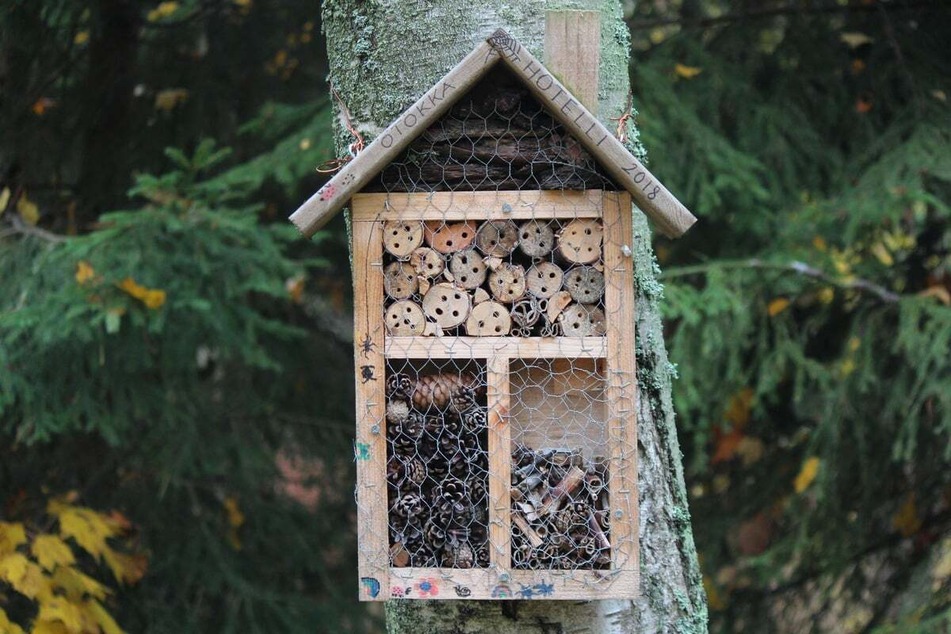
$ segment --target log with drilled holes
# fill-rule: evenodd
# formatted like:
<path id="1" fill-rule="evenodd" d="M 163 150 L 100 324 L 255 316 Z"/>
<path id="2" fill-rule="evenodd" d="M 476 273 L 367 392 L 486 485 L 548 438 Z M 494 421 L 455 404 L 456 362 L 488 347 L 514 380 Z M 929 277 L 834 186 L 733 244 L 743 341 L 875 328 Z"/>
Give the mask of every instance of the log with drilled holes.
<path id="1" fill-rule="evenodd" d="M 433 285 L 423 298 L 422 307 L 427 319 L 444 329 L 454 328 L 464 323 L 469 314 L 471 306 L 470 296 L 464 290 L 456 288 L 452 285 L 447 283 Z"/>
<path id="2" fill-rule="evenodd" d="M 601 258 L 602 251 L 603 229 L 600 221 L 593 219 L 576 219 L 564 226 L 557 235 L 557 254 L 566 261 L 575 264 L 592 264 Z"/>
<path id="3" fill-rule="evenodd" d="M 424 231 L 422 222 L 416 221 L 393 221 L 385 223 L 383 231 L 383 246 L 386 251 L 398 259 L 404 259 L 408 257 L 422 244 Z"/>
<path id="4" fill-rule="evenodd" d="M 605 336 L 605 316 L 601 309 L 591 305 L 573 303 L 566 307 L 558 316 L 557 320 L 564 336 L 573 337 L 596 336 Z"/>
<path id="5" fill-rule="evenodd" d="M 442 255 L 434 249 L 427 247 L 419 247 L 413 251 L 410 257 L 410 263 L 420 278 L 431 279 L 436 277 L 442 273 L 445 266 L 445 262 Z"/>
<path id="6" fill-rule="evenodd" d="M 484 301 L 473 307 L 466 322 L 466 331 L 469 336 L 504 336 L 510 333 L 512 321 L 508 309 L 501 304 L 493 301 Z"/>
<path id="7" fill-rule="evenodd" d="M 518 244 L 519 230 L 515 223 L 509 220 L 495 220 L 482 223 L 476 236 L 476 246 L 487 256 L 504 257 L 510 255 Z"/>
<path id="8" fill-rule="evenodd" d="M 393 303 L 385 310 L 384 321 L 387 333 L 393 336 L 423 336 L 426 328 L 426 320 L 422 308 L 412 300 L 402 300 Z"/>
<path id="9" fill-rule="evenodd" d="M 561 289 L 563 281 L 564 273 L 562 269 L 550 262 L 539 262 L 531 267 L 526 274 L 527 289 L 530 294 L 541 299 L 546 299 L 551 297 Z"/>
<path id="10" fill-rule="evenodd" d="M 593 304 L 599 302 L 603 297 L 605 289 L 605 281 L 603 273 L 590 266 L 578 266 L 568 271 L 565 275 L 563 285 L 574 301 L 585 304 Z"/>
<path id="11" fill-rule="evenodd" d="M 511 303 L 521 298 L 525 293 L 527 285 L 524 269 L 521 265 L 503 263 L 489 274 L 489 289 L 495 299 L 503 303 Z"/>
<path id="12" fill-rule="evenodd" d="M 397 300 L 402 300 L 407 299 L 417 292 L 418 288 L 418 279 L 414 268 L 407 262 L 392 262 L 384 268 L 384 289 L 388 297 Z"/>
<path id="13" fill-rule="evenodd" d="M 554 249 L 554 231 L 548 222 L 533 220 L 522 224 L 519 229 L 519 246 L 523 253 L 532 258 L 539 258 L 547 256 Z"/>
<path id="14" fill-rule="evenodd" d="M 487 273 L 487 268 L 481 255 L 474 249 L 467 249 L 452 254 L 449 263 L 449 268 L 455 284 L 460 287 L 469 290 L 474 289 L 482 285 L 485 281 Z"/>
<path id="15" fill-rule="evenodd" d="M 475 238 L 477 229 L 474 223 L 468 222 L 446 223 L 434 221 L 425 223 L 424 236 L 426 244 L 440 253 L 447 254 L 462 250 L 470 246 Z"/>

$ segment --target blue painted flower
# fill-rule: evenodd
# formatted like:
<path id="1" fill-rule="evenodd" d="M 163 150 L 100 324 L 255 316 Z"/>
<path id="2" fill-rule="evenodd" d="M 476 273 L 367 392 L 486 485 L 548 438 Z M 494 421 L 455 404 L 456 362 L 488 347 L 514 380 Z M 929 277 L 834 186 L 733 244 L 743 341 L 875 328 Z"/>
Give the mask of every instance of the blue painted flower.
<path id="1" fill-rule="evenodd" d="M 554 594 L 554 585 L 552 584 L 542 582 L 534 586 L 534 590 L 541 596 L 550 596 Z"/>
<path id="2" fill-rule="evenodd" d="M 520 589 L 518 593 L 521 598 L 525 599 L 529 599 L 533 598 L 535 593 L 533 587 L 522 585 L 524 584 L 520 584 Z"/>

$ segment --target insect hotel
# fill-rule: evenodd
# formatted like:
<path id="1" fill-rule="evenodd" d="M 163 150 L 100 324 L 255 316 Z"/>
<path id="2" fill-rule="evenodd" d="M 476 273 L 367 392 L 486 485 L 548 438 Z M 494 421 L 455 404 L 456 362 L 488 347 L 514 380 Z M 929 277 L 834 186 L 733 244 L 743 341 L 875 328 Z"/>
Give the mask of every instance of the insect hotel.
<path id="1" fill-rule="evenodd" d="M 506 32 L 499 30 L 473 51 L 362 150 L 290 218 L 305 235 L 311 235 L 348 202 L 352 213 L 356 382 L 356 444 L 360 599 L 598 599 L 635 597 L 638 586 L 638 520 L 632 199 L 668 237 L 680 235 L 696 220 L 553 74 Z"/>

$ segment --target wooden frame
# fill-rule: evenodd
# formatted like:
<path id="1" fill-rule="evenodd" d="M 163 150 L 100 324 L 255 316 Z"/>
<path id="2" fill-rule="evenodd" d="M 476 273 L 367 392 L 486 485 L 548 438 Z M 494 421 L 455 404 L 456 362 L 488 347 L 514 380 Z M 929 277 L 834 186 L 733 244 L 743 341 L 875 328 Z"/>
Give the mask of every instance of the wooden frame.
<path id="1" fill-rule="evenodd" d="M 696 222 L 696 218 L 605 127 L 584 104 L 584 100 L 577 98 L 538 60 L 514 38 L 501 28 L 475 49 L 374 139 L 375 140 L 289 217 L 305 236 L 311 236 L 331 219 L 350 199 L 430 125 L 434 123 L 500 60 L 523 82 L 555 119 L 565 126 L 617 182 L 628 191 L 638 205 L 657 225 L 660 231 L 670 237 L 679 237 Z"/>
<path id="2" fill-rule="evenodd" d="M 357 194 L 352 199 L 353 218 L 355 301 L 355 356 L 357 367 L 357 475 L 361 600 L 383 600 L 393 597 L 448 599 L 587 599 L 634 598 L 638 587 L 638 522 L 634 340 L 633 267 L 628 246 L 633 238 L 630 195 L 625 192 L 526 192 L 522 191 L 419 194 Z M 607 323 L 604 337 L 519 338 L 515 337 L 387 337 L 383 323 L 382 226 L 388 220 L 413 221 L 443 219 L 448 214 L 455 220 L 487 220 L 509 218 L 566 219 L 578 217 L 602 217 L 604 227 L 603 258 L 606 287 L 604 301 Z M 489 493 L 489 568 L 390 568 L 386 475 L 386 427 L 383 385 L 387 359 L 463 359 L 484 362 L 487 378 Z M 511 567 L 510 491 L 512 439 L 509 416 L 512 400 L 509 375 L 512 359 L 577 358 L 603 359 L 610 464 L 611 570 L 518 570 Z"/>

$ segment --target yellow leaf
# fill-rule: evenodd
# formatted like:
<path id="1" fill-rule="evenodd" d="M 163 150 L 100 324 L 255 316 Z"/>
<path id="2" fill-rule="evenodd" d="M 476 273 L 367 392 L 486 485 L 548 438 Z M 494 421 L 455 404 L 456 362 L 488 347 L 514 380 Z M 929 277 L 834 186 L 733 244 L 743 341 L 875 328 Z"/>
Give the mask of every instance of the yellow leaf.
<path id="1" fill-rule="evenodd" d="M 840 34 L 840 40 L 853 49 L 865 44 L 873 42 L 873 38 L 861 32 L 844 32 Z"/>
<path id="2" fill-rule="evenodd" d="M 241 542 L 238 533 L 238 529 L 245 523 L 245 517 L 239 508 L 235 497 L 229 497 L 224 500 L 223 505 L 226 511 L 228 523 L 231 528 L 228 535 L 229 544 L 236 550 L 241 550 Z"/>
<path id="3" fill-rule="evenodd" d="M 91 265 L 83 260 L 77 263 L 77 270 L 75 276 L 77 283 L 81 285 L 94 278 L 95 274 L 95 271 Z"/>
<path id="4" fill-rule="evenodd" d="M 48 505 L 48 512 L 59 519 L 61 535 L 67 538 L 71 537 L 87 552 L 98 560 L 108 548 L 106 540 L 116 534 L 116 530 L 107 518 L 87 508 L 71 506 L 52 499 Z"/>
<path id="5" fill-rule="evenodd" d="M 13 552 L 19 546 L 26 542 L 25 526 L 21 523 L 16 523 L 0 522 L 0 557 Z"/>
<path id="6" fill-rule="evenodd" d="M 757 462 L 763 457 L 765 450 L 764 442 L 754 437 L 744 436 L 739 442 L 736 448 L 736 454 L 740 456 L 744 467 L 748 467 Z"/>
<path id="7" fill-rule="evenodd" d="M 0 632 L 7 634 L 25 634 L 24 630 L 17 624 L 10 621 L 8 616 L 4 610 L 0 607 Z"/>
<path id="8" fill-rule="evenodd" d="M 856 364 L 853 358 L 846 358 L 841 361 L 838 369 L 839 375 L 844 378 L 850 375 L 854 372 L 856 368 Z"/>
<path id="9" fill-rule="evenodd" d="M 676 74 L 680 77 L 688 80 L 694 78 L 702 72 L 702 68 L 688 66 L 678 63 L 677 62 L 674 69 Z"/>
<path id="10" fill-rule="evenodd" d="M 168 89 L 160 91 L 156 94 L 154 105 L 155 109 L 168 112 L 184 102 L 188 99 L 189 93 L 188 89 L 177 88 L 175 89 Z"/>
<path id="11" fill-rule="evenodd" d="M 112 617 L 98 601 L 89 601 L 86 605 L 88 611 L 100 628 L 103 634 L 124 634 L 121 629 Z"/>
<path id="12" fill-rule="evenodd" d="M 835 292 L 832 287 L 824 287 L 819 291 L 818 296 L 819 300 L 824 304 L 830 304 L 834 300 Z"/>
<path id="13" fill-rule="evenodd" d="M 148 566 L 147 558 L 143 555 L 132 555 L 119 552 L 111 549 L 108 549 L 103 552 L 103 558 L 117 580 L 121 583 L 132 585 L 138 582 L 144 575 Z"/>
<path id="14" fill-rule="evenodd" d="M 912 493 L 906 497 L 904 502 L 893 517 L 892 522 L 893 527 L 905 537 L 909 537 L 915 534 L 920 530 L 922 523 L 917 511 L 916 498 L 916 494 Z"/>
<path id="15" fill-rule="evenodd" d="M 57 621 L 55 622 L 36 620 L 31 630 L 31 634 L 71 634 L 64 624 Z"/>
<path id="16" fill-rule="evenodd" d="M 174 1 L 168 1 L 166 2 L 162 2 L 154 9 L 147 14 L 147 21 L 154 22 L 161 20 L 170 16 L 176 12 L 179 6 L 179 3 Z"/>
<path id="17" fill-rule="evenodd" d="M 872 246 L 870 250 L 875 257 L 885 266 L 890 267 L 894 265 L 894 260 L 891 254 L 883 243 L 879 242 Z"/>
<path id="18" fill-rule="evenodd" d="M 31 545 L 31 551 L 34 557 L 41 566 L 48 571 L 52 572 L 55 567 L 74 564 L 75 560 L 73 553 L 65 542 L 55 535 L 40 535 L 34 539 Z"/>
<path id="19" fill-rule="evenodd" d="M 9 202 L 11 196 L 11 192 L 9 188 L 5 186 L 0 192 L 0 215 L 2 215 L 6 209 Z"/>
<path id="20" fill-rule="evenodd" d="M 59 590 L 65 592 L 67 597 L 74 601 L 78 601 L 87 595 L 99 599 L 104 599 L 110 592 L 107 587 L 73 567 L 61 566 L 56 568 L 52 576 L 52 583 Z"/>
<path id="21" fill-rule="evenodd" d="M 52 624 L 58 622 L 62 623 L 68 632 L 78 634 L 84 631 L 83 624 L 83 616 L 81 608 L 63 597 L 56 596 L 52 596 L 39 603 L 39 609 L 37 615 L 37 621 L 44 621 Z"/>
<path id="22" fill-rule="evenodd" d="M 89 39 L 90 35 L 88 30 L 84 30 L 76 33 L 74 37 L 74 45 L 82 45 L 87 43 Z"/>
<path id="23" fill-rule="evenodd" d="M 39 210 L 37 205 L 28 199 L 28 198 L 25 192 L 17 202 L 16 207 L 17 211 L 21 217 L 27 224 L 35 226 L 39 220 Z"/>
<path id="24" fill-rule="evenodd" d="M 861 339 L 857 337 L 851 337 L 848 342 L 848 348 L 850 352 L 854 352 L 858 350 L 861 344 Z"/>
<path id="25" fill-rule="evenodd" d="M 4 580 L 18 592 L 31 599 L 35 599 L 37 596 L 49 594 L 51 590 L 49 580 L 43 573 L 41 568 L 36 564 L 30 561 L 23 555 L 19 553 L 13 553 L 0 559 L 0 579 Z"/>
<path id="26" fill-rule="evenodd" d="M 810 486 L 817 476 L 821 462 L 818 457 L 809 457 L 803 464 L 799 473 L 794 480 L 794 488 L 797 493 L 802 493 Z"/>
<path id="27" fill-rule="evenodd" d="M 166 294 L 165 290 L 149 289 L 142 300 L 146 307 L 154 310 L 160 308 L 165 302 L 166 298 Z"/>
<path id="28" fill-rule="evenodd" d="M 819 236 L 815 236 L 812 240 L 812 245 L 813 243 L 814 248 L 821 252 L 824 252 L 828 249 L 827 244 L 823 237 Z"/>
<path id="29" fill-rule="evenodd" d="M 774 317 L 787 309 L 790 304 L 790 300 L 786 298 L 777 298 L 768 303 L 767 312 L 770 317 Z"/>

